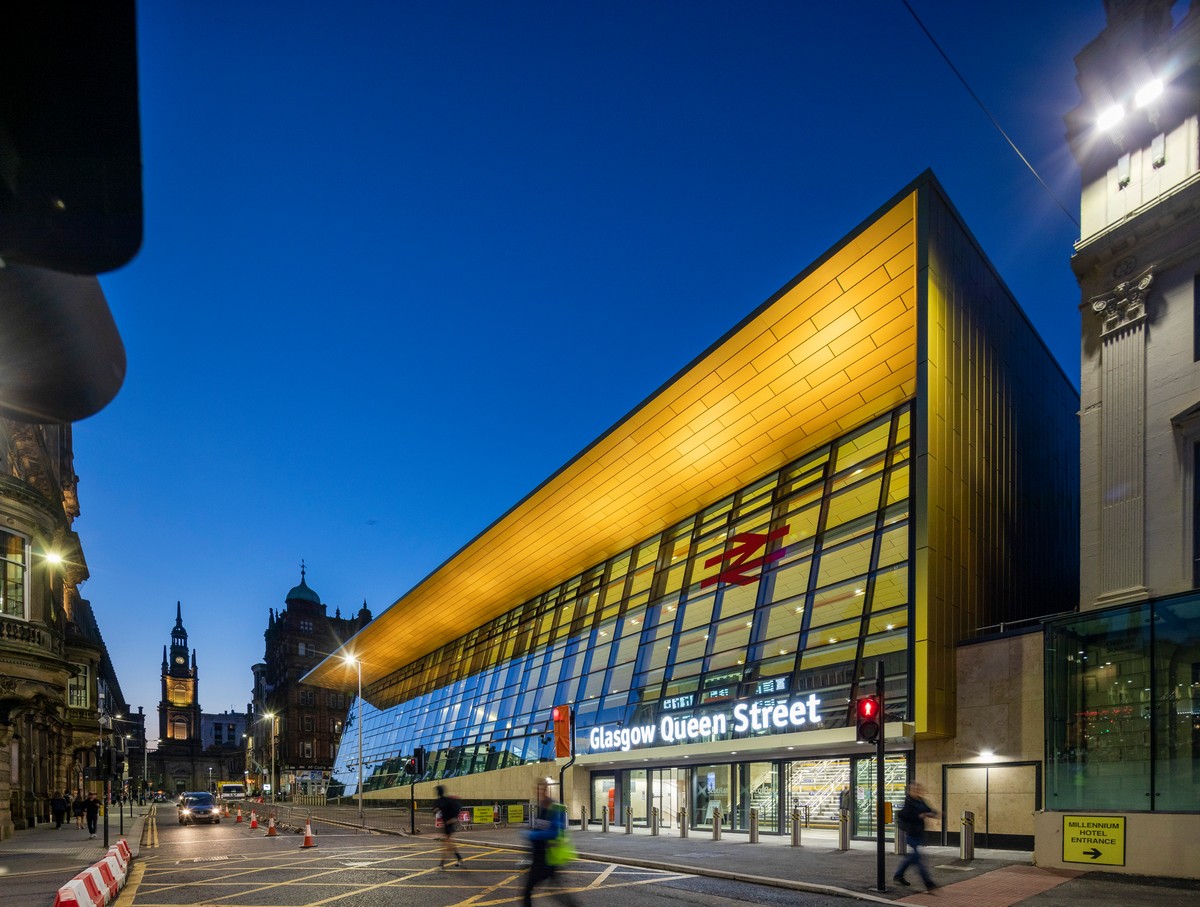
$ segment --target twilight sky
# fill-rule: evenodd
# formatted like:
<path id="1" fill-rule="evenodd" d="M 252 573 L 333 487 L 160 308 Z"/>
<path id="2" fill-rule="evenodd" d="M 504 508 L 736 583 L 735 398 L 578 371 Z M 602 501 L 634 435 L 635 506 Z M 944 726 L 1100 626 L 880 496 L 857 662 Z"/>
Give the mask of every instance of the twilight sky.
<path id="1" fill-rule="evenodd" d="M 116 401 L 74 431 L 82 515 L 76 523 L 91 574 L 81 591 L 94 605 L 127 700 L 149 713 L 148 736 L 156 739 L 161 649 L 168 642 L 178 600 L 199 661 L 201 706 L 209 712 L 246 708 L 268 618 L 307 567 L 307 581 L 332 611 L 383 610 L 928 167 L 933 171 L 1064 370 L 1078 384 L 1078 290 L 1068 264 L 1078 229 L 1013 152 L 898 0 L 843 3 L 683 0 L 412 2 L 405 0 L 213 0 L 207 3 L 141 2 L 139 32 L 146 239 L 133 263 L 100 279 L 128 350 L 128 377 Z M 908 0 L 947 54 L 1067 209 L 1077 216 L 1080 178 L 1064 142 L 1063 115 L 1078 103 L 1072 58 L 1104 27 L 1103 0 L 1016 0 L 1003 4 Z"/>

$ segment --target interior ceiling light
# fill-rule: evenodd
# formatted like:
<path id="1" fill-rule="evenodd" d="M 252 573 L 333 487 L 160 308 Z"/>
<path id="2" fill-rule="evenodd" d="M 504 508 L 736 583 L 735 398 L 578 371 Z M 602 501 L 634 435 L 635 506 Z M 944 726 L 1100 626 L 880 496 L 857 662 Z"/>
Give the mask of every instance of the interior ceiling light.
<path id="1" fill-rule="evenodd" d="M 1102 112 L 1097 119 L 1097 124 L 1098 128 L 1104 131 L 1110 130 L 1120 122 L 1124 115 L 1124 109 L 1118 104 L 1114 104 Z"/>
<path id="2" fill-rule="evenodd" d="M 1144 107 L 1159 97 L 1163 91 L 1163 82 L 1159 79 L 1154 79 L 1140 88 L 1135 95 L 1135 103 L 1138 108 Z"/>

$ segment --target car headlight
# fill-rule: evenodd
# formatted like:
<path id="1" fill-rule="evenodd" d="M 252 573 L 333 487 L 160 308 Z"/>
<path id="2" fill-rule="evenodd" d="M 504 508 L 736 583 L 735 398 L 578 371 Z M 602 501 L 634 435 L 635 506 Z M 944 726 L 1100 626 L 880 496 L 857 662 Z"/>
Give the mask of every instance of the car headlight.
<path id="1" fill-rule="evenodd" d="M 180 810 L 181 814 L 186 816 L 190 814 L 190 810 L 186 808 L 184 808 Z"/>

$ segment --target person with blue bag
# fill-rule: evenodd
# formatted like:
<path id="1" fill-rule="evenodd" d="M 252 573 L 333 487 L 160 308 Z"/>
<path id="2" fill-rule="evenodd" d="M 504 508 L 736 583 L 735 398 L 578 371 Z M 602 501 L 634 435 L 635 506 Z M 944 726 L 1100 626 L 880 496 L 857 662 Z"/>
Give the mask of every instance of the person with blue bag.
<path id="1" fill-rule="evenodd" d="M 567 813 L 565 807 L 553 801 L 550 795 L 551 779 L 538 780 L 536 791 L 536 802 L 528 834 L 531 851 L 531 861 L 523 893 L 523 907 L 531 907 L 533 889 L 539 884 L 556 876 L 557 871 L 574 857 L 574 849 L 570 842 L 567 826 Z M 556 895 L 561 902 L 574 907 L 578 903 L 568 892 L 559 890 Z"/>

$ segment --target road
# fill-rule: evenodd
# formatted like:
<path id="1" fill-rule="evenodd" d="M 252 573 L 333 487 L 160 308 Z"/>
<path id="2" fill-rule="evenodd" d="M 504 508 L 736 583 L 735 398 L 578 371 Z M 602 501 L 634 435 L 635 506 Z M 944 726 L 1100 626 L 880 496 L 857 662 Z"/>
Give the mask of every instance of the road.
<path id="1" fill-rule="evenodd" d="M 312 907 L 336 904 L 340 907 L 448 907 L 455 904 L 477 907 L 520 903 L 524 878 L 521 853 L 462 841 L 458 845 L 464 859 L 462 868 L 439 869 L 438 840 L 431 835 L 412 837 L 329 831 L 326 826 L 311 849 L 301 848 L 305 837 L 287 832 L 274 837 L 227 819 L 216 825 L 179 827 L 169 812 L 160 808 L 159 847 L 143 848 L 129 887 L 119 900 L 120 907 L 170 907 L 201 904 L 228 907 Z M 657 907 L 746 905 L 802 905 L 806 907 L 846 907 L 844 899 L 581 859 L 562 872 L 562 885 L 581 907 Z M 553 903 L 555 899 L 543 895 L 534 902 Z"/>

